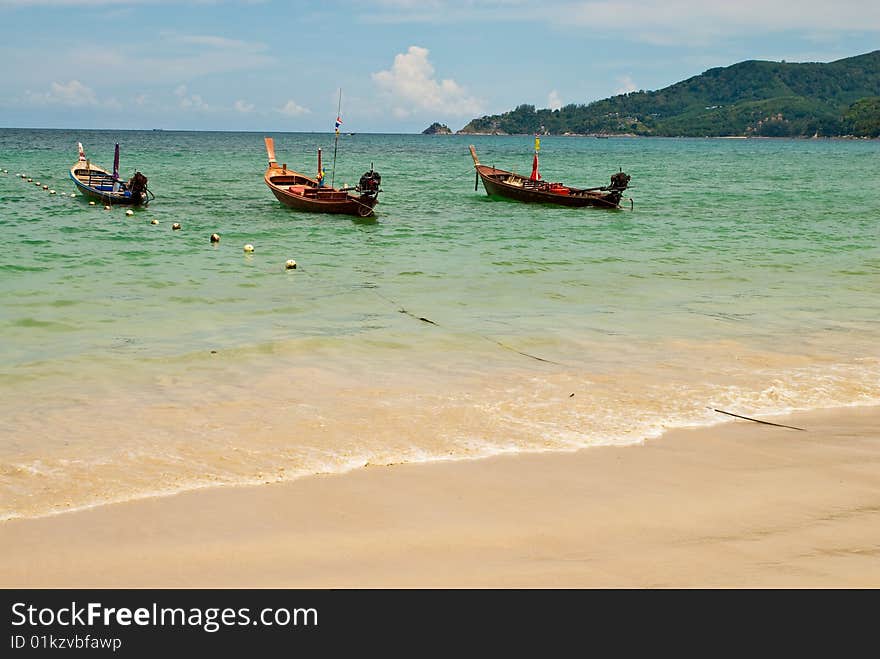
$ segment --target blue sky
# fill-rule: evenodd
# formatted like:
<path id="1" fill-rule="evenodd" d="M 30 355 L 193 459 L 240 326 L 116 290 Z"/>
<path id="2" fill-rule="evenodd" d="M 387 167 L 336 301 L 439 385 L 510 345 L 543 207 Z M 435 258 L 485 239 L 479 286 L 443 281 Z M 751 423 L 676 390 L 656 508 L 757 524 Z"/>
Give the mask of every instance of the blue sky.
<path id="1" fill-rule="evenodd" d="M 859 0 L 815 1 L 739 0 L 735 3 L 689 0 L 539 1 L 535 0 L 370 0 L 366 2 L 288 2 L 261 0 L 0 0 L 0 127 L 119 128 L 280 131 L 332 131 L 339 88 L 342 92 L 343 131 L 417 133 L 436 120 L 458 130 L 473 117 L 506 111 L 523 102 L 545 107 L 588 102 L 636 89 L 658 89 L 711 68 L 749 59 L 826 62 L 880 49 L 880 2 Z"/>

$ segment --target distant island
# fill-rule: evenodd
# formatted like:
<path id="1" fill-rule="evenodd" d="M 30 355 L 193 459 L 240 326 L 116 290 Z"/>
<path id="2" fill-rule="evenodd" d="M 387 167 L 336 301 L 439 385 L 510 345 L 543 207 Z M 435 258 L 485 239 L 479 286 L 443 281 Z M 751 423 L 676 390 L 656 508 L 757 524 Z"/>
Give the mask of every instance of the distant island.
<path id="1" fill-rule="evenodd" d="M 719 137 L 727 136 L 798 137 L 831 136 L 880 137 L 880 55 L 877 51 L 828 63 L 793 63 L 750 60 L 726 67 L 710 69 L 701 74 L 657 91 L 637 91 L 582 105 L 570 104 L 557 110 L 541 109 L 525 104 L 502 114 L 474 118 L 458 134 L 486 134 L 617 135 Z"/>
<path id="2" fill-rule="evenodd" d="M 432 124 L 422 132 L 422 134 L 429 135 L 441 134 L 444 135 L 450 135 L 454 132 L 446 125 L 435 122 Z"/>

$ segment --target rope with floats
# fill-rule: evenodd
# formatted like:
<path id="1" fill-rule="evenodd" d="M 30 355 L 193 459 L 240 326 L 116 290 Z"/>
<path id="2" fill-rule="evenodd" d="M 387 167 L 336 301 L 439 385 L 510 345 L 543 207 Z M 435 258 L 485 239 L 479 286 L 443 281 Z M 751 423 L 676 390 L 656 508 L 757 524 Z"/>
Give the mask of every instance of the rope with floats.
<path id="1" fill-rule="evenodd" d="M 432 325 L 436 327 L 443 327 L 438 323 L 429 318 L 415 314 L 404 307 L 401 303 L 379 291 L 374 287 L 367 288 L 378 297 L 391 304 L 397 307 L 398 312 L 408 316 L 420 322 Z M 522 351 L 492 338 L 476 332 L 467 332 L 470 334 L 488 341 L 506 350 L 511 351 L 528 358 L 541 362 L 569 368 L 564 364 Z M 311 273 L 305 269 L 300 269 L 305 275 L 312 277 Z"/>
<path id="2" fill-rule="evenodd" d="M 468 333 L 490 342 L 502 348 L 534 360 L 563 367 L 568 367 L 564 364 L 519 350 L 502 342 L 488 336 L 475 332 L 468 332 Z M 426 317 L 417 315 L 409 311 L 397 301 L 385 295 L 374 288 L 369 289 L 379 297 L 392 304 L 398 307 L 399 312 L 409 316 L 416 320 L 439 327 L 441 327 L 440 324 Z"/>

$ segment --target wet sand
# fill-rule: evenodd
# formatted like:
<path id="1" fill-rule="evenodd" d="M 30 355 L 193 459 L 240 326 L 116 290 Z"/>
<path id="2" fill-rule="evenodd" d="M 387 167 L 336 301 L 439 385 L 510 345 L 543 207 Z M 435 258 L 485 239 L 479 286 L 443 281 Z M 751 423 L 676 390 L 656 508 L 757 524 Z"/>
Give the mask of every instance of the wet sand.
<path id="1" fill-rule="evenodd" d="M 815 411 L 771 420 L 808 429 L 806 433 L 737 420 L 707 429 L 677 430 L 638 446 L 592 448 L 570 453 L 527 454 L 468 461 L 369 467 L 345 474 L 318 476 L 261 486 L 213 488 L 38 518 L 0 522 L 0 587 L 466 587 L 880 587 L 880 407 Z"/>

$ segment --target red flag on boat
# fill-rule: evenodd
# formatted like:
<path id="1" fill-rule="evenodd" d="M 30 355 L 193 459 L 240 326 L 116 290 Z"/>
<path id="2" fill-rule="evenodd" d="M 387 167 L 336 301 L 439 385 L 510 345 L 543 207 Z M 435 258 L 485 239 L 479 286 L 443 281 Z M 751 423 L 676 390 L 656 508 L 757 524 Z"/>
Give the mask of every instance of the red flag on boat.
<path id="1" fill-rule="evenodd" d="M 540 148 L 540 141 L 538 136 L 536 134 L 535 141 L 535 151 L 533 161 L 532 173 L 531 174 L 530 179 L 535 181 L 540 180 L 540 175 L 538 171 L 538 152 Z"/>

